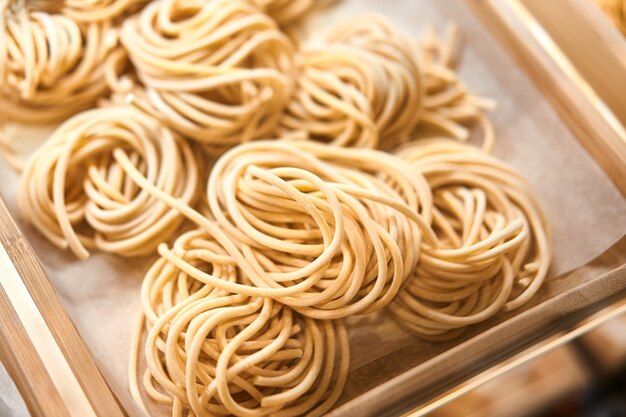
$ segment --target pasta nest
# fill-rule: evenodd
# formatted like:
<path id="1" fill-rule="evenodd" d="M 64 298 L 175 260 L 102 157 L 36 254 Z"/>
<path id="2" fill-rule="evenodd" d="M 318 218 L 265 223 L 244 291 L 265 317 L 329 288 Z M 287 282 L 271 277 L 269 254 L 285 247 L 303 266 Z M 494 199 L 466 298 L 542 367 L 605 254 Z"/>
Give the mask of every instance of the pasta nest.
<path id="1" fill-rule="evenodd" d="M 343 146 L 375 148 L 381 146 L 389 146 L 409 139 L 410 134 L 418 123 L 424 94 L 423 79 L 415 46 L 385 20 L 377 16 L 366 15 L 347 21 L 336 27 L 321 41 L 305 45 L 297 58 L 298 70 L 297 87 L 281 121 L 281 126 L 285 132 L 299 132 L 311 139 Z"/>
<path id="2" fill-rule="evenodd" d="M 455 337 L 466 326 L 483 321 L 500 311 L 515 309 L 528 301 L 538 290 L 545 278 L 552 255 L 550 234 L 542 211 L 528 183 L 512 168 L 476 148 L 449 140 L 425 140 L 400 149 L 397 155 L 409 162 L 416 171 L 425 176 L 433 191 L 433 229 L 437 236 L 437 248 L 423 244 L 419 263 L 413 276 L 389 309 L 400 322 L 418 335 L 435 339 Z"/>
<path id="3" fill-rule="evenodd" d="M 248 140 L 272 136 L 276 127 L 281 113 L 291 93 L 293 81 L 292 45 L 288 38 L 279 30 L 272 19 L 260 11 L 256 5 L 244 0 L 216 0 L 208 1 L 159 0 L 152 2 L 136 15 L 125 20 L 121 32 L 121 38 L 145 91 L 141 89 L 135 92 L 135 104 L 156 115 L 171 127 L 186 136 L 201 142 L 216 151 Z"/>
<path id="4" fill-rule="evenodd" d="M 102 63 L 118 48 L 116 32 L 109 21 L 84 24 L 80 24 L 62 14 L 52 14 L 42 11 L 30 11 L 25 8 L 14 11 L 6 0 L 0 4 L 0 88 L 0 118 L 21 122 L 49 123 L 62 120 L 79 111 L 92 106 L 98 98 L 107 92 Z"/>
<path id="5" fill-rule="evenodd" d="M 290 308 L 267 298 L 240 295 L 214 287 L 195 274 L 186 272 L 163 257 L 154 263 L 146 275 L 142 288 L 142 299 L 148 331 L 145 349 L 147 361 L 144 383 L 148 395 L 160 403 L 173 406 L 173 414 L 189 408 L 197 416 L 233 415 L 264 416 L 269 414 L 278 416 L 323 415 L 338 399 L 346 380 L 349 364 L 349 349 L 346 331 L 342 321 L 320 321 L 300 316 Z M 170 250 L 187 263 L 210 274 L 218 279 L 234 283 L 248 283 L 247 279 L 228 252 L 206 231 L 199 229 L 182 234 Z"/>
<path id="6" fill-rule="evenodd" d="M 331 319 L 372 312 L 386 306 L 398 292 L 418 261 L 423 229 L 428 229 L 432 201 L 429 188 L 423 177 L 397 158 L 379 151 L 347 149 L 305 141 L 258 141 L 237 146 L 224 154 L 215 164 L 208 180 L 207 196 L 210 213 L 219 227 L 240 251 L 238 265 L 246 268 L 256 291 L 248 294 L 271 297 L 307 316 L 319 319 Z"/>
<path id="7" fill-rule="evenodd" d="M 52 242 L 62 248 L 68 248 L 82 259 L 89 257 L 88 247 L 129 257 L 149 254 L 179 226 L 183 218 L 180 214 L 139 187 L 127 175 L 117 161 L 121 153 L 130 159 L 133 165 L 151 181 L 166 192 L 190 205 L 196 197 L 199 179 L 198 169 L 191 146 L 154 119 L 131 106 L 125 105 L 90 110 L 78 114 L 64 122 L 29 160 L 24 171 L 18 199 L 23 215 Z"/>

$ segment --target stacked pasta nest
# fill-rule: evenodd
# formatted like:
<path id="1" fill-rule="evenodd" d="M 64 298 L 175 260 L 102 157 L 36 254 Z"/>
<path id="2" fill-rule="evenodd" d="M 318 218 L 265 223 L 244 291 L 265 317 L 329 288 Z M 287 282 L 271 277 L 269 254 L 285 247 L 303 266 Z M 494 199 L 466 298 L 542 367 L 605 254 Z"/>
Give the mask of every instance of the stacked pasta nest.
<path id="1" fill-rule="evenodd" d="M 315 8 L 313 1 L 184 0 L 122 0 L 66 1 L 58 11 L 32 9 L 4 0 L 0 47 L 1 109 L 10 121 L 65 121 L 25 164 L 18 201 L 25 217 L 53 243 L 85 260 L 94 249 L 127 257 L 157 255 L 145 276 L 141 292 L 143 309 L 131 353 L 130 390 L 142 407 L 147 399 L 171 408 L 172 415 L 296 416 L 325 414 L 339 398 L 349 374 L 349 345 L 344 318 L 384 310 L 415 335 L 436 341 L 455 337 L 468 326 L 525 304 L 542 286 L 552 255 L 547 223 L 528 183 L 512 168 L 490 155 L 495 135 L 486 113 L 495 103 L 472 93 L 454 73 L 459 33 L 451 26 L 443 39 L 432 30 L 415 43 L 381 17 L 368 15 L 339 23 L 323 37 L 294 44 L 294 28 Z M 482 148 L 465 143 L 477 125 Z M 144 357 L 146 365 L 141 385 L 137 374 Z"/>

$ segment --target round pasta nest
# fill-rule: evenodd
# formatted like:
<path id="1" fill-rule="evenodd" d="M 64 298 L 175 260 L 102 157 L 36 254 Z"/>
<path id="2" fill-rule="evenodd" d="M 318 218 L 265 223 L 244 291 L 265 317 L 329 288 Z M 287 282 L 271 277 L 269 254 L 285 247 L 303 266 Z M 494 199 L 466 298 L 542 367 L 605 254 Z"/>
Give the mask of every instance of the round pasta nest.
<path id="1" fill-rule="evenodd" d="M 297 58 L 298 70 L 297 87 L 281 121 L 282 128 L 287 132 L 301 132 L 310 139 L 345 146 L 374 148 L 381 146 L 389 146 L 408 139 L 410 134 L 418 123 L 424 91 L 422 75 L 415 50 L 411 42 L 380 17 L 367 15 L 344 22 L 335 28 L 322 42 L 305 45 Z"/>
<path id="2" fill-rule="evenodd" d="M 268 298 L 252 297 L 230 293 L 207 284 L 200 275 L 188 274 L 161 257 L 148 271 L 142 287 L 142 302 L 148 330 L 145 348 L 147 367 L 143 380 L 147 395 L 159 403 L 172 406 L 172 415 L 182 415 L 182 410 L 189 409 L 197 416 L 233 415 L 246 416 L 295 416 L 305 414 L 313 416 L 323 415 L 337 400 L 346 381 L 349 364 L 349 351 L 346 331 L 342 321 L 318 321 L 300 316 L 291 309 Z M 237 267 L 234 259 L 204 230 L 192 230 L 180 236 L 171 249 L 188 262 L 220 279 L 244 283 L 248 281 Z M 136 380 L 139 329 L 131 362 L 131 390 L 142 405 Z"/>
<path id="3" fill-rule="evenodd" d="M 117 34 L 108 21 L 80 25 L 70 18 L 60 14 L 52 14 L 42 11 L 29 11 L 25 9 L 11 10 L 6 0 L 0 3 L 1 15 L 0 20 L 0 110 L 1 118 L 21 122 L 47 123 L 61 120 L 94 104 L 97 99 L 107 92 L 102 62 L 106 60 L 117 47 Z"/>
<path id="4" fill-rule="evenodd" d="M 513 169 L 476 148 L 447 140 L 432 140 L 412 144 L 398 152 L 398 156 L 409 162 L 418 173 L 425 176 L 433 191 L 433 229 L 437 236 L 438 248 L 433 248 L 427 243 L 423 244 L 420 260 L 414 276 L 388 309 L 402 324 L 420 336 L 436 339 L 454 337 L 465 327 L 485 320 L 501 310 L 515 309 L 528 301 L 538 290 L 546 276 L 552 255 L 550 234 L 542 211 L 527 182 Z"/>
<path id="5" fill-rule="evenodd" d="M 136 15 L 127 19 L 122 26 L 121 39 L 146 91 L 138 89 L 135 94 L 135 103 L 165 121 L 170 127 L 189 137 L 218 150 L 247 140 L 271 136 L 276 128 L 281 112 L 291 93 L 293 65 L 291 59 L 293 53 L 290 41 L 277 27 L 274 21 L 259 10 L 253 3 L 242 0 L 158 0 L 152 2 Z"/>
<path id="6" fill-rule="evenodd" d="M 257 287 L 273 289 L 268 295 L 310 317 L 330 319 L 375 311 L 389 304 L 417 263 L 422 235 L 420 227 L 427 227 L 430 210 L 430 190 L 427 184 L 396 158 L 377 151 L 359 151 L 308 142 L 260 141 L 241 145 L 225 153 L 216 163 L 209 178 L 207 193 L 211 213 L 225 233 L 240 247 L 246 264 L 256 272 L 249 277 Z"/>
<path id="7" fill-rule="evenodd" d="M 83 260 L 89 256 L 88 247 L 125 256 L 148 255 L 178 227 L 183 218 L 180 214 L 136 185 L 126 174 L 116 160 L 115 151 L 124 151 L 134 166 L 159 188 L 186 203 L 192 204 L 197 194 L 199 178 L 198 169 L 191 147 L 156 120 L 130 105 L 108 107 L 82 112 L 63 123 L 28 162 L 24 171 L 18 199 L 22 214 L 54 244 L 62 248 L 68 248 Z"/>

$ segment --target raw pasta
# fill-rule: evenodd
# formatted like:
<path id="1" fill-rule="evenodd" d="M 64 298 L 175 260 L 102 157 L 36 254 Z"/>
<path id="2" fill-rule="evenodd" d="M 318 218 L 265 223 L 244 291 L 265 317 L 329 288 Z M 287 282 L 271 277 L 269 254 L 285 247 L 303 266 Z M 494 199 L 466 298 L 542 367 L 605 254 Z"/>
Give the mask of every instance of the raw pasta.
<path id="1" fill-rule="evenodd" d="M 488 118 L 484 115 L 484 111 L 494 109 L 497 104 L 492 100 L 477 96 L 470 92 L 454 71 L 456 64 L 460 38 L 457 26 L 450 24 L 447 29 L 446 39 L 440 38 L 432 28 L 428 29 L 425 34 L 420 40 L 420 48 L 425 77 L 424 83 L 426 92 L 423 101 L 423 109 L 420 116 L 420 123 L 413 135 L 413 139 L 424 135 L 431 136 L 434 130 L 443 135 L 463 141 L 467 140 L 470 136 L 470 131 L 466 125 L 478 124 L 482 132 L 482 147 L 486 152 L 490 152 L 495 141 L 494 129 Z"/>
<path id="2" fill-rule="evenodd" d="M 421 236 L 420 225 L 427 224 L 421 217 L 430 215 L 430 190 L 426 183 L 389 155 L 376 151 L 360 151 L 308 142 L 260 141 L 239 146 L 224 154 L 216 163 L 209 178 L 207 193 L 211 214 L 228 235 L 240 245 L 247 261 L 259 274 L 256 286 L 289 290 L 290 294 L 278 299 L 303 314 L 316 318 L 333 318 L 376 311 L 390 302 L 417 261 Z M 384 176 L 388 183 L 377 177 Z"/>
<path id="3" fill-rule="evenodd" d="M 383 146 L 380 142 L 395 143 L 407 139 L 418 122 L 424 92 L 423 79 L 414 45 L 382 18 L 370 15 L 355 18 L 336 27 L 323 41 L 305 45 L 297 57 L 298 69 L 297 87 L 281 121 L 283 131 L 300 133 L 310 139 L 345 146 L 373 148 Z"/>
<path id="4" fill-rule="evenodd" d="M 292 307 L 305 316 L 318 319 L 332 319 L 376 311 L 389 304 L 417 263 L 423 228 L 432 243 L 434 238 L 427 225 L 431 203 L 428 185 L 399 160 L 379 151 L 360 151 L 307 142 L 259 141 L 237 146 L 219 159 L 211 174 L 208 187 L 209 207 L 217 220 L 207 218 L 155 186 L 138 172 L 126 154 L 120 150 L 114 151 L 114 157 L 137 184 L 183 214 L 211 234 L 228 252 L 250 280 L 253 285 L 229 283 L 206 274 L 186 263 L 163 245 L 159 246 L 159 254 L 187 273 L 200 275 L 215 287 L 245 295 L 272 298 Z M 363 171 L 349 168 L 349 164 L 366 167 Z M 378 174 L 383 178 L 368 174 L 365 170 Z"/>
<path id="5" fill-rule="evenodd" d="M 483 113 L 496 106 L 492 100 L 475 96 L 467 89 L 454 71 L 459 41 L 458 31 L 454 25 L 449 26 L 446 40 L 442 39 L 432 30 L 428 30 L 417 46 L 385 20 L 375 15 L 365 15 L 337 25 L 323 40 L 305 44 L 297 56 L 298 74 L 297 87 L 281 121 L 282 134 L 345 146 L 391 149 L 411 139 L 432 134 L 433 130 L 466 141 L 470 135 L 465 125 L 478 123 L 483 131 L 483 148 L 490 152 L 494 141 L 493 127 Z"/>
<path id="6" fill-rule="evenodd" d="M 64 0 L 62 12 L 65 15 L 78 22 L 86 22 L 111 21 L 121 17 L 137 8 L 146 4 L 150 0 Z"/>
<path id="7" fill-rule="evenodd" d="M 399 151 L 398 156 L 409 162 L 418 174 L 425 176 L 433 191 L 433 230 L 437 235 L 438 247 L 430 247 L 426 242 L 422 247 L 420 261 L 413 277 L 388 309 L 400 323 L 418 335 L 434 339 L 445 339 L 457 336 L 464 327 L 485 320 L 502 310 L 512 310 L 529 301 L 543 283 L 552 257 L 550 232 L 542 211 L 529 185 L 515 170 L 476 148 L 445 139 L 415 142 Z"/>
<path id="8" fill-rule="evenodd" d="M 128 257 L 159 254 L 145 276 L 141 290 L 142 312 L 134 337 L 129 366 L 131 394 L 143 408 L 147 399 L 171 408 L 172 416 L 322 416 L 337 402 L 346 382 L 350 358 L 344 318 L 385 309 L 415 335 L 439 341 L 455 337 L 466 327 L 527 303 L 542 285 L 552 256 L 548 225 L 529 185 L 511 168 L 489 155 L 495 136 L 485 112 L 496 104 L 471 93 L 454 72 L 459 35 L 452 25 L 444 40 L 431 30 L 415 44 L 384 19 L 369 15 L 343 22 L 320 41 L 308 43 L 297 51 L 286 33 L 318 4 L 310 0 L 66 0 L 58 13 L 14 8 L 9 0 L 0 0 L 3 16 L 0 20 L 0 114 L 7 120 L 45 122 L 67 119 L 25 165 L 19 197 L 21 212 L 51 242 L 85 260 L 93 249 Z M 482 129 L 482 150 L 457 142 L 469 139 L 471 123 Z M 19 168 L 7 139 L 0 134 L 0 150 Z M 205 156 L 199 148 L 218 157 L 205 177 Z M 75 113 L 93 105 L 110 90 L 114 93 L 96 109 Z M 141 355 L 147 362 L 141 385 L 137 379 Z M 180 232 L 185 218 L 198 228 Z"/>
<path id="9" fill-rule="evenodd" d="M 108 21 L 80 25 L 64 15 L 28 10 L 24 8 L 14 11 L 10 10 L 8 1 L 4 0 L 1 4 L 0 31 L 0 112 L 4 118 L 13 121 L 33 123 L 48 123 L 62 120 L 79 111 L 94 105 L 95 101 L 107 91 L 102 64 L 117 46 L 116 32 Z"/>
<path id="10" fill-rule="evenodd" d="M 138 186 L 129 178 L 112 156 L 112 150 L 126 149 L 133 165 L 162 190 L 188 204 L 193 203 L 197 197 L 199 180 L 198 168 L 191 146 L 154 119 L 131 106 L 127 105 L 101 108 L 80 113 L 62 124 L 28 162 L 24 170 L 19 196 L 20 209 L 26 218 L 55 245 L 69 249 L 82 259 L 89 257 L 88 247 L 129 257 L 153 253 L 159 243 L 168 238 L 182 222 L 182 216 Z"/>
<path id="11" fill-rule="evenodd" d="M 264 12 L 271 16 L 283 29 L 287 29 L 301 20 L 314 10 L 323 7 L 334 0 L 253 0 Z"/>
<path id="12" fill-rule="evenodd" d="M 102 63 L 117 49 L 117 35 L 109 21 L 102 21 L 81 25 L 65 15 L 47 12 L 46 8 L 30 10 L 24 3 L 0 0 L 0 153 L 15 170 L 22 171 L 24 163 L 16 154 L 12 142 L 2 132 L 3 126 L 9 121 L 25 123 L 50 123 L 60 121 L 79 111 L 94 105 L 96 100 L 107 92 Z"/>
<path id="13" fill-rule="evenodd" d="M 159 403 L 171 406 L 173 416 L 182 415 L 183 410 L 191 409 L 196 416 L 244 415 L 249 416 L 296 416 L 300 415 L 321 416 L 337 401 L 345 383 L 349 364 L 349 351 L 346 331 L 342 321 L 320 321 L 302 317 L 289 308 L 268 298 L 254 297 L 231 293 L 207 284 L 200 274 L 187 274 L 162 256 L 148 271 L 142 287 L 142 301 L 147 327 L 146 355 L 147 365 L 143 383 L 147 395 Z M 171 249 L 186 262 L 227 282 L 250 283 L 229 253 L 203 230 L 192 230 L 180 236 Z M 135 336 L 135 343 L 130 365 L 131 389 L 136 400 L 143 405 L 136 378 L 139 345 L 144 321 Z"/>
<path id="14" fill-rule="evenodd" d="M 244 0 L 158 0 L 152 2 L 138 14 L 127 19 L 122 26 L 121 39 L 144 87 L 135 92 L 135 104 L 165 121 L 170 127 L 218 152 L 237 143 L 252 139 L 272 136 L 283 108 L 292 90 L 292 46 L 290 41 L 277 27 L 274 21 L 260 11 L 256 5 Z"/>

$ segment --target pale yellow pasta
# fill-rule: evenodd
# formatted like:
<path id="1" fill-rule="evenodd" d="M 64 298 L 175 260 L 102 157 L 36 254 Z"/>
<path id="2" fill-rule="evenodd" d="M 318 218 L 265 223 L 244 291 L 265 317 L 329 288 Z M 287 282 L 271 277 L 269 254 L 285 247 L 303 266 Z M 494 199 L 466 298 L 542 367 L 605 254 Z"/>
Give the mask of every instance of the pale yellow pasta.
<path id="1" fill-rule="evenodd" d="M 410 139 L 431 135 L 434 130 L 465 141 L 471 136 L 467 125 L 478 124 L 482 132 L 483 149 L 490 151 L 493 146 L 494 138 L 493 126 L 483 113 L 495 107 L 494 101 L 476 96 L 467 89 L 454 71 L 459 40 L 458 29 L 450 24 L 445 41 L 429 30 L 416 46 L 379 16 L 366 15 L 339 24 L 322 40 L 306 43 L 297 56 L 298 74 L 297 87 L 281 122 L 283 134 L 350 147 L 377 147 L 388 150 Z"/>
<path id="2" fill-rule="evenodd" d="M 247 140 L 272 136 L 283 108 L 292 91 L 292 46 L 289 40 L 277 27 L 275 22 L 252 3 L 244 0 L 158 0 L 152 2 L 138 14 L 127 19 L 122 26 L 121 38 L 141 82 L 146 89 L 135 92 L 134 103 L 158 117 L 175 130 L 218 151 Z"/>
<path id="3" fill-rule="evenodd" d="M 459 30 L 451 23 L 446 30 L 446 39 L 440 38 L 431 27 L 426 32 L 419 42 L 422 67 L 425 75 L 424 84 L 426 90 L 419 124 L 412 137 L 417 138 L 423 135 L 432 136 L 432 129 L 449 136 L 465 142 L 470 136 L 470 132 L 468 125 L 478 124 L 482 132 L 482 147 L 486 152 L 490 152 L 495 141 L 494 129 L 489 119 L 484 115 L 485 111 L 495 108 L 495 101 L 477 96 L 470 91 L 460 79 L 454 70 L 456 66 L 460 40 Z"/>
<path id="4" fill-rule="evenodd" d="M 324 416 L 337 402 L 346 383 L 351 357 L 343 318 L 385 310 L 414 335 L 434 340 L 448 340 L 470 326 L 524 305 L 537 293 L 547 274 L 552 255 L 550 230 L 531 187 L 514 169 L 489 155 L 496 137 L 486 114 L 496 103 L 472 94 L 455 72 L 459 35 L 451 25 L 444 40 L 430 29 L 416 44 L 381 17 L 367 15 L 341 22 L 321 38 L 297 47 L 286 33 L 296 32 L 305 16 L 328 1 L 295 0 L 65 0 L 55 12 L 0 0 L 0 129 L 6 121 L 41 122 L 64 121 L 24 167 L 18 198 L 21 214 L 51 242 L 85 260 L 93 249 L 128 257 L 159 255 L 144 276 L 141 292 L 141 315 L 133 337 L 129 366 L 131 396 L 146 411 L 148 402 L 167 407 L 173 417 L 247 416 Z M 6 136 L 0 130 L 0 150 L 17 169 L 21 166 Z M 458 142 L 470 139 L 472 125 L 480 126 L 482 149 Z M 180 227 L 188 219 L 195 229 Z"/>
<path id="5" fill-rule="evenodd" d="M 271 16 L 283 29 L 287 29 L 295 24 L 300 22 L 305 17 L 314 10 L 325 6 L 329 3 L 333 2 L 335 0 L 253 0 L 264 12 Z"/>
<path id="6" fill-rule="evenodd" d="M 2 155 L 7 164 L 14 170 L 17 172 L 22 172 L 24 165 L 24 161 L 17 154 L 11 141 L 4 130 L 4 123 L 0 117 L 0 155 Z"/>
<path id="7" fill-rule="evenodd" d="M 413 277 L 388 309 L 401 324 L 420 336 L 435 339 L 446 339 L 456 336 L 465 327 L 485 320 L 503 310 L 508 311 L 519 307 L 530 300 L 540 287 L 545 279 L 552 256 L 550 232 L 542 211 L 528 183 L 512 168 L 476 148 L 444 139 L 418 141 L 402 149 L 397 155 L 411 163 L 417 174 L 425 176 L 433 191 L 433 231 L 437 234 L 438 246 L 423 245 L 419 264 Z"/>
<path id="8" fill-rule="evenodd" d="M 190 410 L 196 416 L 297 416 L 302 415 L 321 416 L 337 401 L 345 383 L 349 364 L 349 351 L 346 331 L 341 321 L 318 321 L 300 316 L 288 307 L 269 299 L 235 294 L 212 286 L 199 274 L 187 274 L 165 258 L 159 258 L 146 274 L 142 287 L 142 304 L 145 317 L 135 336 L 130 359 L 130 384 L 134 399 L 143 406 L 137 379 L 137 366 L 142 332 L 146 332 L 145 354 L 147 365 L 143 380 L 143 386 L 148 397 L 172 408 L 172 416 L 182 416 L 185 410 Z M 250 283 L 227 251 L 204 230 L 193 230 L 179 236 L 172 249 L 183 261 L 220 279 L 233 283 Z"/>
<path id="9" fill-rule="evenodd" d="M 214 166 L 208 182 L 207 193 L 211 214 L 228 235 L 240 245 L 245 259 L 260 275 L 254 282 L 259 287 L 293 290 L 300 287 L 302 291 L 278 299 L 305 315 L 317 318 L 333 318 L 375 311 L 389 303 L 417 262 L 421 237 L 420 225 L 426 225 L 430 210 L 430 189 L 424 181 L 411 174 L 409 168 L 393 157 L 378 151 L 355 150 L 309 142 L 260 141 L 238 146 L 223 155 Z"/>
<path id="10" fill-rule="evenodd" d="M 112 21 L 133 11 L 149 2 L 151 0 L 63 0 L 62 11 L 63 14 L 78 22 Z"/>
<path id="11" fill-rule="evenodd" d="M 311 139 L 343 146 L 366 147 L 388 147 L 398 142 L 406 141 L 418 122 L 424 93 L 423 80 L 414 45 L 385 20 L 377 16 L 367 15 L 338 24 L 322 41 L 306 44 L 297 56 L 298 70 L 297 87 L 281 121 L 282 131 L 299 133 Z"/>
<path id="12" fill-rule="evenodd" d="M 113 158 L 114 150 L 124 149 L 128 153 L 132 164 L 160 189 L 188 204 L 195 202 L 198 191 L 199 175 L 192 147 L 154 119 L 131 106 L 127 105 L 106 107 L 79 113 L 60 126 L 28 162 L 23 173 L 19 195 L 19 204 L 23 215 L 29 221 L 54 244 L 62 248 L 68 248 L 82 259 L 89 256 L 88 247 L 129 257 L 150 254 L 177 229 L 183 218 L 180 214 L 136 185 Z"/>
<path id="13" fill-rule="evenodd" d="M 106 93 L 107 87 L 103 75 L 103 63 L 117 46 L 117 34 L 109 22 L 90 23 L 82 26 L 66 16 L 39 11 L 30 11 L 23 7 L 13 11 L 9 9 L 9 1 L 3 0 L 0 21 L 0 113 L 7 120 L 31 123 L 46 123 L 59 121 L 83 109 L 93 106 L 97 98 Z"/>
<path id="14" fill-rule="evenodd" d="M 63 15 L 54 13 L 46 3 L 0 0 L 0 131 L 6 122 L 35 123 L 51 123 L 60 121 L 79 111 L 94 105 L 95 101 L 107 92 L 107 87 L 103 74 L 102 62 L 107 59 L 117 47 L 117 36 L 114 28 L 106 21 L 82 25 Z M 15 153 L 13 139 L 0 132 L 0 152 L 11 167 L 18 171 L 23 170 L 23 160 Z M 34 3 L 39 7 L 30 7 Z"/>
<path id="15" fill-rule="evenodd" d="M 398 159 L 378 151 L 362 151 L 307 142 L 259 141 L 234 147 L 218 160 L 209 180 L 208 191 L 209 205 L 215 220 L 207 218 L 156 187 L 139 173 L 123 150 L 116 150 L 113 155 L 129 176 L 141 187 L 179 211 L 208 232 L 223 246 L 250 280 L 252 285 L 231 283 L 215 279 L 185 263 L 177 255 L 161 245 L 158 253 L 185 272 L 202 276 L 214 287 L 245 295 L 272 298 L 311 318 L 332 319 L 376 311 L 389 304 L 417 263 L 423 229 L 427 240 L 434 244 L 434 236 L 428 227 L 431 204 L 428 185 Z M 363 171 L 348 166 L 363 167 Z"/>

